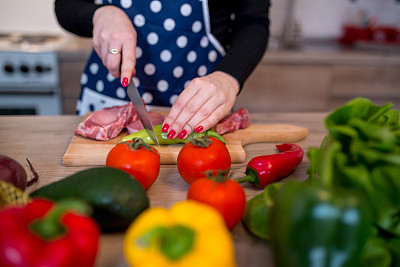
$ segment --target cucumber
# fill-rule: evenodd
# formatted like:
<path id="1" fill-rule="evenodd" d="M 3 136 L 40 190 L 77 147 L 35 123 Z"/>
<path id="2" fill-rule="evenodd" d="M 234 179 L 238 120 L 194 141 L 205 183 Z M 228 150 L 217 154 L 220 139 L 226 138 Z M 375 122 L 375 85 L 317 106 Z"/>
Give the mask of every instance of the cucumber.
<path id="1" fill-rule="evenodd" d="M 41 197 L 56 201 L 68 198 L 77 198 L 82 199 L 92 206 L 93 211 L 91 216 L 95 219 L 103 232 L 109 232 L 124 231 L 141 212 L 149 207 L 149 200 L 144 188 L 137 180 L 127 173 L 121 170 L 109 167 L 98 167 L 88 169 L 78 172 L 63 179 L 40 188 L 30 194 L 33 197 Z"/>

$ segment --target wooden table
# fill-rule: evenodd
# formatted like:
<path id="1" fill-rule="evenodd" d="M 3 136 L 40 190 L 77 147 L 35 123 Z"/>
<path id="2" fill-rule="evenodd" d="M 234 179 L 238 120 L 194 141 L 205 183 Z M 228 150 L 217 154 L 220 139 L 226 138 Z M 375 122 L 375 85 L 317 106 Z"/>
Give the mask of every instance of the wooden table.
<path id="1" fill-rule="evenodd" d="M 0 153 L 13 158 L 21 163 L 29 175 L 30 171 L 26 159 L 30 160 L 39 175 L 39 182 L 26 190 L 30 192 L 40 187 L 58 180 L 89 167 L 66 167 L 62 165 L 62 157 L 73 135 L 75 129 L 81 119 L 79 116 L 0 116 Z M 326 133 L 326 130 L 323 123 L 326 113 L 258 113 L 250 115 L 252 124 L 263 123 L 287 123 L 309 128 L 309 134 L 307 138 L 298 142 L 307 153 L 308 147 L 318 147 Z M 238 266 L 243 267 L 274 266 L 272 254 L 268 242 L 259 239 L 249 234 L 241 223 L 231 231 L 235 242 L 235 254 Z M 186 199 L 186 193 L 189 186 L 182 180 L 175 165 L 162 165 L 158 179 L 147 191 L 151 206 L 162 206 L 169 207 L 174 203 Z M 123 253 L 123 233 L 118 234 L 102 234 L 100 249 L 96 266 L 102 267 L 115 266 L 127 266 Z M 261 144 L 250 144 L 245 147 L 246 159 L 244 163 L 232 165 L 233 179 L 241 177 L 244 173 L 247 162 L 253 157 L 263 155 L 276 153 L 275 143 L 263 143 Z M 293 174 L 293 176 L 303 180 L 307 177 L 306 170 L 309 164 L 308 158 L 306 156 L 303 161 Z M 247 184 L 243 185 L 248 200 L 263 191 Z"/>

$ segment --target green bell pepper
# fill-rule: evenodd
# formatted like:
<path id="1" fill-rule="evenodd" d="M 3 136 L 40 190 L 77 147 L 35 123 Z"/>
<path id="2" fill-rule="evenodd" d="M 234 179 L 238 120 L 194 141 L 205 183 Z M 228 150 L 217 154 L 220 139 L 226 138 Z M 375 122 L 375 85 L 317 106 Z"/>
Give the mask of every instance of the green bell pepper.
<path id="1" fill-rule="evenodd" d="M 263 239 L 268 240 L 270 236 L 268 224 L 268 219 L 270 210 L 274 203 L 273 199 L 276 193 L 279 189 L 281 184 L 279 183 L 273 183 L 266 186 L 263 192 L 257 195 L 250 199 L 246 203 L 246 207 L 245 212 L 243 218 L 243 222 L 246 228 L 254 235 L 258 237 Z"/>
<path id="2" fill-rule="evenodd" d="M 160 124 L 158 125 L 154 125 L 154 130 L 156 134 L 158 140 L 160 145 L 161 144 L 167 145 L 174 144 L 187 143 L 190 141 L 190 137 L 183 139 L 176 138 L 172 139 L 168 139 L 167 137 L 168 133 L 166 133 L 162 132 L 162 125 Z M 152 145 L 154 145 L 154 143 L 148 135 L 144 128 L 143 129 L 136 132 L 126 136 L 121 139 L 121 142 L 129 141 L 133 139 L 134 138 L 139 138 L 143 139 L 145 143 Z M 214 137 L 226 144 L 226 143 L 223 137 L 211 129 L 201 133 L 192 133 L 191 135 L 195 138 L 206 136 Z"/>
<path id="3" fill-rule="evenodd" d="M 360 266 L 363 250 L 372 228 L 372 216 L 366 201 L 359 195 L 353 192 L 342 191 L 338 192 L 326 189 L 322 183 L 309 181 L 301 183 L 296 181 L 289 181 L 284 183 L 275 196 L 275 203 L 270 210 L 269 223 L 271 244 L 277 266 L 291 266 L 302 267 L 317 266 L 322 267 L 331 266 Z"/>

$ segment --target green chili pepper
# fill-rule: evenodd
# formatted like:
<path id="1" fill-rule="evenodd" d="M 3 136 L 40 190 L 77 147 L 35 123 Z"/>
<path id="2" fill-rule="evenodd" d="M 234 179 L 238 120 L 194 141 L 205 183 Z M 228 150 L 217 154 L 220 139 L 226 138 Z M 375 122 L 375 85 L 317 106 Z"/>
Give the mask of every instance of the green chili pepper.
<path id="1" fill-rule="evenodd" d="M 312 183 L 308 182 L 300 183 L 296 181 L 287 181 L 275 195 L 275 203 L 270 212 L 269 224 L 270 230 L 270 240 L 277 266 L 337 266 L 346 267 L 360 266 L 363 249 L 371 232 L 372 224 L 372 216 L 368 203 L 362 196 L 352 191 L 334 191 L 328 189 L 318 182 Z"/>
<path id="2" fill-rule="evenodd" d="M 176 138 L 172 139 L 168 139 L 167 137 L 168 133 L 166 133 L 162 132 L 162 126 L 163 125 L 159 124 L 158 125 L 154 125 L 154 130 L 156 134 L 158 140 L 160 144 L 168 145 L 171 144 L 187 143 L 189 142 L 191 137 L 190 137 L 183 139 Z M 143 139 L 145 143 L 153 145 L 154 143 L 148 135 L 146 131 L 143 129 L 124 137 L 121 140 L 121 142 L 129 141 L 133 139 L 134 138 L 139 138 Z M 192 133 L 191 135 L 195 138 L 206 136 L 214 137 L 226 144 L 226 143 L 223 137 L 214 131 L 212 130 L 207 130 L 207 131 L 200 133 Z"/>

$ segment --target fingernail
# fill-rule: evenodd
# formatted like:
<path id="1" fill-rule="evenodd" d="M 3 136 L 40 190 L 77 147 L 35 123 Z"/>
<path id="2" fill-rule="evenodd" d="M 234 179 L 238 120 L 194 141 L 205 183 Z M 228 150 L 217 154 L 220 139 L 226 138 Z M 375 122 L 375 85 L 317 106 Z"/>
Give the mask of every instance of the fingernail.
<path id="1" fill-rule="evenodd" d="M 198 126 L 194 131 L 196 133 L 200 133 L 203 129 L 203 127 L 202 126 Z"/>
<path id="2" fill-rule="evenodd" d="M 162 132 L 166 133 L 168 131 L 169 125 L 168 124 L 164 124 L 163 129 L 162 127 Z"/>
<path id="3" fill-rule="evenodd" d="M 188 132 L 184 129 L 183 129 L 178 136 L 179 139 L 183 139 L 184 137 L 187 133 Z"/>
<path id="4" fill-rule="evenodd" d="M 173 130 L 172 130 L 168 133 L 167 138 L 170 139 L 171 139 L 175 136 L 176 132 Z"/>
<path id="5" fill-rule="evenodd" d="M 134 68 L 133 73 L 133 77 L 136 77 L 136 70 Z"/>
<path id="6" fill-rule="evenodd" d="M 125 87 L 127 87 L 128 83 L 128 78 L 126 77 L 124 77 L 122 82 L 122 86 Z"/>

